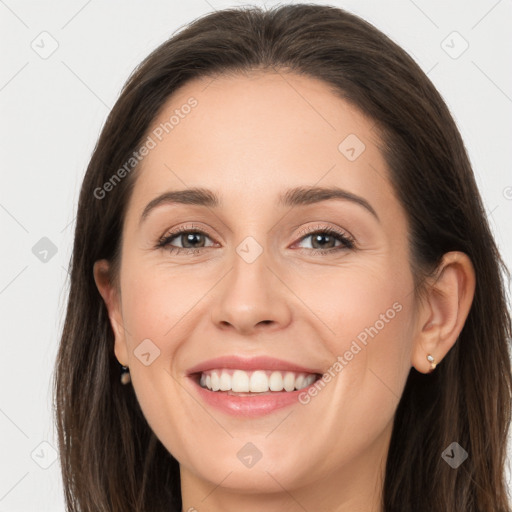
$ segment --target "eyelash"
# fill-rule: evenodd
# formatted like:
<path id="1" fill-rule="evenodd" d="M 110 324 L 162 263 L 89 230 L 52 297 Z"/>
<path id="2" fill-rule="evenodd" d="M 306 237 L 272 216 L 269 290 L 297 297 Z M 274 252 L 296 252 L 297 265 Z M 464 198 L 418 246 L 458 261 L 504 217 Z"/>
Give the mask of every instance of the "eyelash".
<path id="1" fill-rule="evenodd" d="M 319 225 L 313 227 L 305 228 L 299 233 L 300 237 L 299 242 L 308 237 L 317 234 L 325 234 L 333 237 L 342 242 L 343 246 L 327 249 L 302 249 L 314 254 L 328 255 L 334 253 L 345 250 L 351 250 L 355 248 L 355 244 L 353 239 L 345 233 L 334 228 Z M 208 233 L 194 226 L 182 226 L 159 239 L 156 248 L 164 248 L 170 253 L 182 253 L 198 255 L 202 249 L 207 249 L 207 247 L 199 248 L 191 248 L 169 247 L 171 240 L 184 233 L 191 234 L 202 234 L 211 238 Z"/>

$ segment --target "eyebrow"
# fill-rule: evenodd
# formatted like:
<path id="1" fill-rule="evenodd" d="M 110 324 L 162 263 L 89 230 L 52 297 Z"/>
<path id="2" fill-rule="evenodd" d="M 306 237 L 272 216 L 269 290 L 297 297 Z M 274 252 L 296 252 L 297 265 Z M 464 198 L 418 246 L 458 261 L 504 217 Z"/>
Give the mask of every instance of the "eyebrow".
<path id="1" fill-rule="evenodd" d="M 309 205 L 332 199 L 345 200 L 360 205 L 369 212 L 380 222 L 380 220 L 374 208 L 363 198 L 357 195 L 337 187 L 295 187 L 284 192 L 278 198 L 277 205 L 283 207 L 293 207 Z M 141 216 L 140 223 L 146 219 L 150 212 L 159 206 L 167 204 L 183 204 L 201 206 L 212 208 L 218 208 L 223 204 L 220 198 L 214 191 L 200 187 L 195 187 L 181 190 L 169 191 L 158 196 L 147 204 Z"/>

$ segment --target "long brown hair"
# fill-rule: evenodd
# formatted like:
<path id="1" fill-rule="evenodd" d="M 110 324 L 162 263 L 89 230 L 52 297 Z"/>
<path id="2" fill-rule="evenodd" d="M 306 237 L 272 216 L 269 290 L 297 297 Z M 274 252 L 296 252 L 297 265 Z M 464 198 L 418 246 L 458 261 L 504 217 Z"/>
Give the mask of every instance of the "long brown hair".
<path id="1" fill-rule="evenodd" d="M 437 266 L 443 254 L 452 250 L 468 253 L 474 266 L 477 281 L 473 304 L 457 342 L 433 374 L 422 374 L 412 368 L 396 412 L 386 468 L 382 507 L 385 512 L 433 511 L 438 512 L 510 512 L 504 473 L 507 436 L 510 421 L 512 380 L 507 338 L 511 338 L 511 319 L 507 310 L 504 277 L 509 275 L 492 236 L 463 141 L 445 103 L 428 78 L 407 53 L 369 23 L 336 7 L 296 3 L 265 10 L 252 6 L 209 13 L 183 29 L 151 53 L 131 75 L 106 122 L 87 169 L 80 194 L 70 274 L 68 305 L 56 366 L 54 385 L 57 429 L 66 502 L 69 511 L 181 511 L 179 465 L 152 432 L 141 411 L 132 387 L 119 385 L 120 366 L 113 352 L 114 338 L 105 306 L 93 280 L 93 262 L 105 258 L 118 263 L 123 219 L 136 174 L 137 167 L 100 200 L 97 193 L 140 146 L 152 121 L 173 92 L 191 79 L 254 70 L 289 70 L 321 80 L 375 122 L 396 194 L 405 209 L 410 227 L 411 264 L 417 284 Z M 459 443 L 470 455 L 456 470 L 449 466 L 440 455 L 453 442 Z"/>

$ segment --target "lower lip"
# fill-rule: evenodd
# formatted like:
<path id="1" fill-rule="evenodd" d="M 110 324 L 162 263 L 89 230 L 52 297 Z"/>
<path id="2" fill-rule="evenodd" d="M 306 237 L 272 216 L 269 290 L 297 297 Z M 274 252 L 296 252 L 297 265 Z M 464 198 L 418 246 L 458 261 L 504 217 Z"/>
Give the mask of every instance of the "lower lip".
<path id="1" fill-rule="evenodd" d="M 308 387 L 290 392 L 274 392 L 267 394 L 255 394 L 252 396 L 243 396 L 231 395 L 226 392 L 216 391 L 211 391 L 200 386 L 197 381 L 191 378 L 194 385 L 197 389 L 199 395 L 203 401 L 225 413 L 235 416 L 252 417 L 262 416 L 291 405 L 300 403 L 298 398 L 301 393 L 307 392 L 310 387 L 314 386 L 315 382 Z"/>

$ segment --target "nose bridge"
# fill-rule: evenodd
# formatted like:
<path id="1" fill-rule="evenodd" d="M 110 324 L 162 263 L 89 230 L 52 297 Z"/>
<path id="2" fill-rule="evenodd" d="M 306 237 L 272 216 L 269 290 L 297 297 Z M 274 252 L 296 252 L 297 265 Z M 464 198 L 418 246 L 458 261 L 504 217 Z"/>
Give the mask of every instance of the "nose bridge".
<path id="1" fill-rule="evenodd" d="M 266 235 L 262 229 L 257 236 L 248 235 L 236 246 L 232 259 L 232 265 L 215 303 L 212 312 L 212 319 L 219 325 L 229 324 L 237 330 L 249 332 L 259 324 L 278 324 L 282 327 L 290 318 L 288 306 L 284 296 L 285 288 L 274 274 L 272 270 L 271 254 L 266 247 L 266 240 L 260 240 Z"/>

